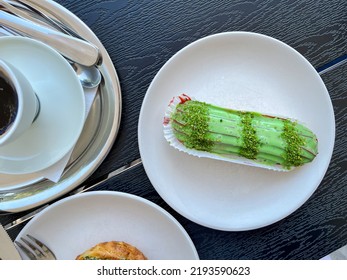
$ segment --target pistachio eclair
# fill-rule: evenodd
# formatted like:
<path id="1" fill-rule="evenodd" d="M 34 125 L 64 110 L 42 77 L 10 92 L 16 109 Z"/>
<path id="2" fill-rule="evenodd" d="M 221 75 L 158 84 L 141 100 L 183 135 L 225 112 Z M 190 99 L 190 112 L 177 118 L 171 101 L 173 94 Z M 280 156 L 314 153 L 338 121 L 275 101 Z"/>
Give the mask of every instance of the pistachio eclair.
<path id="1" fill-rule="evenodd" d="M 184 94 L 172 99 L 169 105 L 164 118 L 164 135 L 171 145 L 180 150 L 199 157 L 208 157 L 281 171 L 287 171 L 310 162 L 318 155 L 318 143 L 316 135 L 308 128 L 302 124 L 287 118 L 265 115 L 261 113 L 223 108 L 203 102 L 194 100 Z"/>

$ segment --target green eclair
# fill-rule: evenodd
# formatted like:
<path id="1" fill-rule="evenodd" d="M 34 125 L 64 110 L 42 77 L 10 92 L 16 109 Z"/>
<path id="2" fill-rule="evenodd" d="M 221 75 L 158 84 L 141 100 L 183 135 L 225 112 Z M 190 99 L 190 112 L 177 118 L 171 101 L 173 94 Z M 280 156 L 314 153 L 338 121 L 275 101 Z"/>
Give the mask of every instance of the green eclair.
<path id="1" fill-rule="evenodd" d="M 198 101 L 192 100 L 186 96 L 180 96 L 180 101 L 166 118 L 165 123 L 170 125 L 175 138 L 189 150 L 193 150 L 205 152 L 223 157 L 233 157 L 247 159 L 247 162 L 252 161 L 262 167 L 275 167 L 284 170 L 289 170 L 313 161 L 318 153 L 318 143 L 316 135 L 304 125 L 292 120 L 285 118 L 265 115 L 256 112 L 242 111 L 224 108 Z"/>

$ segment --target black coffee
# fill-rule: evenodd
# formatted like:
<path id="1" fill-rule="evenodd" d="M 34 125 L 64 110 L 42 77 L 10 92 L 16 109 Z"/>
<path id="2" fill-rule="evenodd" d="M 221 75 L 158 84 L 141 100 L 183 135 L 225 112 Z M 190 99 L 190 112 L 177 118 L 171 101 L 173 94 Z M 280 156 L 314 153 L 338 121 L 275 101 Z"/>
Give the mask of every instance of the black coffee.
<path id="1" fill-rule="evenodd" d="M 17 113 L 18 107 L 18 99 L 15 90 L 5 77 L 0 74 L 0 136 L 4 134 L 14 121 Z"/>

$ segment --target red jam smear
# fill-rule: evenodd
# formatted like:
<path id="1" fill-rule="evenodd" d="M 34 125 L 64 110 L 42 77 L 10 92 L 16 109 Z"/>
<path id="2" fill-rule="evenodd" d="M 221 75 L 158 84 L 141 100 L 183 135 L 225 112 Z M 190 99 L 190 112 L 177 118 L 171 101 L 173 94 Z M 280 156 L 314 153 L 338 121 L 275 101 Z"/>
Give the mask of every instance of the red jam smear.
<path id="1" fill-rule="evenodd" d="M 188 95 L 184 94 L 183 94 L 178 97 L 180 100 L 180 104 L 184 104 L 186 101 L 190 101 L 191 99 Z"/>

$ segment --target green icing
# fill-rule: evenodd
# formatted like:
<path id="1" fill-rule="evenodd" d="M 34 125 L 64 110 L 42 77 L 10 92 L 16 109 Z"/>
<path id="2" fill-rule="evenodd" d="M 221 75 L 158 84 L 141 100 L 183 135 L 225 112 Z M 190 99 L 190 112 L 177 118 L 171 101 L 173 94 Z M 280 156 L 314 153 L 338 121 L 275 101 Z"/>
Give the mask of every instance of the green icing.
<path id="1" fill-rule="evenodd" d="M 284 157 L 285 161 L 283 165 L 285 167 L 289 169 L 290 167 L 295 166 L 299 166 L 303 164 L 304 162 L 301 153 L 302 146 L 305 145 L 305 141 L 299 134 L 297 129 L 296 128 L 296 123 L 292 122 L 288 120 L 283 120 L 283 131 L 281 135 L 281 136 L 284 140 L 286 142 L 286 146 L 284 150 Z"/>
<path id="2" fill-rule="evenodd" d="M 187 148 L 224 155 L 230 154 L 240 156 L 266 164 L 271 165 L 281 165 L 285 168 L 289 169 L 294 166 L 299 166 L 305 163 L 313 160 L 317 153 L 317 140 L 315 135 L 307 128 L 290 120 L 263 115 L 255 112 L 245 112 L 223 108 L 198 101 L 187 101 L 184 103 L 178 104 L 175 111 L 171 114 L 171 124 L 176 138 L 184 144 Z"/>
<path id="3" fill-rule="evenodd" d="M 255 129 L 252 125 L 252 121 L 254 116 L 254 113 L 246 112 L 241 112 L 240 115 L 241 115 L 242 137 L 243 142 L 239 152 L 240 155 L 246 158 L 251 159 L 256 159 L 258 153 L 260 142 L 257 136 L 256 130 Z"/>

